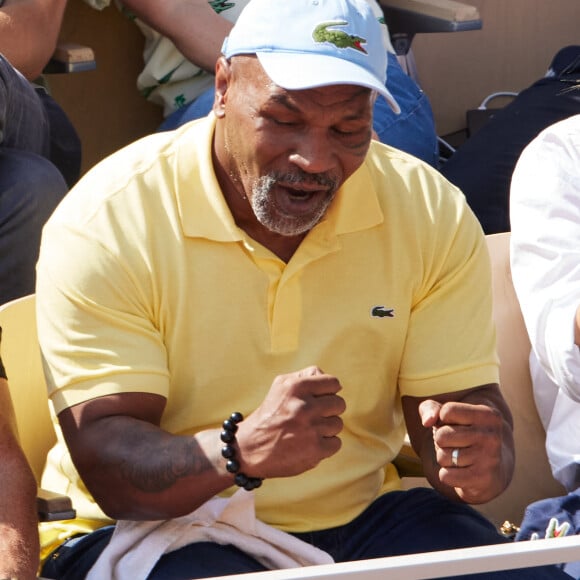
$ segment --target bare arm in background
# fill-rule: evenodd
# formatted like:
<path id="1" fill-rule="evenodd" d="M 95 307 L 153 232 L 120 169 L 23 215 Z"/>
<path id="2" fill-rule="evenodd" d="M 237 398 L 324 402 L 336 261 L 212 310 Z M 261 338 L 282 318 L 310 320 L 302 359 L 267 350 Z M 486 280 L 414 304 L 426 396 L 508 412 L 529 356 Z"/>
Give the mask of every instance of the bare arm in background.
<path id="1" fill-rule="evenodd" d="M 7 383 L 5 379 L 0 378 L 0 488 L 2 492 L 0 496 L 0 578 L 17 578 L 21 580 L 35 579 L 39 562 L 39 549 L 38 524 L 36 510 L 36 499 L 37 485 L 31 470 L 15 436 L 15 421 Z"/>
<path id="2" fill-rule="evenodd" d="M 39 76 L 55 50 L 66 5 L 66 0 L 5 0 L 0 7 L 0 52 L 9 60 L 13 67 L 20 71 L 27 79 L 32 80 Z"/>
<path id="3" fill-rule="evenodd" d="M 123 4 L 138 16 L 141 20 L 172 41 L 180 52 L 190 61 L 204 70 L 213 73 L 224 40 L 232 26 L 230 22 L 216 13 L 207 0 L 165 0 L 161 3 L 157 0 L 123 0 Z"/>

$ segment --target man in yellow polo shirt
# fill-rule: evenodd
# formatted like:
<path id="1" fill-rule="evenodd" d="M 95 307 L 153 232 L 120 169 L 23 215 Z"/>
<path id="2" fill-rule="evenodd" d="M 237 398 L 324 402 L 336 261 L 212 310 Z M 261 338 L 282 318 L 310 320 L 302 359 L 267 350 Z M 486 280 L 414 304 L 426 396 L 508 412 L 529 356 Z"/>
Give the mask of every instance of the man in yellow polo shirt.
<path id="1" fill-rule="evenodd" d="M 511 480 L 514 462 L 511 416 L 499 391 L 488 261 L 482 232 L 460 193 L 425 163 L 370 139 L 374 98 L 386 98 L 396 112 L 398 106 L 385 87 L 385 59 L 380 26 L 365 0 L 251 0 L 232 30 L 216 68 L 216 99 L 212 115 L 176 131 L 150 136 L 113 155 L 88 173 L 57 210 L 45 228 L 38 268 L 38 324 L 50 393 L 64 437 L 51 454 L 43 485 L 71 494 L 80 519 L 43 530 L 43 542 L 58 544 L 42 570 L 47 578 L 200 578 L 327 561 L 341 561 L 507 541 L 468 504 L 488 501 L 502 492 Z M 434 488 L 403 491 L 392 463 L 407 431 Z M 501 573 L 501 578 L 565 578 L 553 568 Z"/>

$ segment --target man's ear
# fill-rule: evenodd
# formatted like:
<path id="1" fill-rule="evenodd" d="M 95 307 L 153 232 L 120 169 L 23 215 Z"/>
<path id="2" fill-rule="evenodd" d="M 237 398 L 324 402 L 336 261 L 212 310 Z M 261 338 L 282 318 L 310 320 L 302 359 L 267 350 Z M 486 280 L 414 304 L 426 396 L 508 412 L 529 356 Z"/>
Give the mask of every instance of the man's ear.
<path id="1" fill-rule="evenodd" d="M 216 63 L 215 82 L 215 96 L 213 108 L 213 111 L 217 118 L 221 118 L 225 116 L 225 107 L 227 96 L 227 91 L 231 77 L 231 65 L 225 57 L 221 56 Z"/>

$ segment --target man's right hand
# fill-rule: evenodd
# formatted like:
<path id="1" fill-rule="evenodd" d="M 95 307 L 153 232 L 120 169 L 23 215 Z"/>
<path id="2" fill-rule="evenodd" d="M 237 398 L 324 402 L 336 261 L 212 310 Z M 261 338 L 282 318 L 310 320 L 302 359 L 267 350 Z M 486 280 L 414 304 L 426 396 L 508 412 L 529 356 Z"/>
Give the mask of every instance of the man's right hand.
<path id="1" fill-rule="evenodd" d="M 336 377 L 326 374 L 317 367 L 313 366 L 294 372 L 276 377 L 263 403 L 239 425 L 237 436 L 239 451 L 240 470 L 248 476 L 265 478 L 294 476 L 313 468 L 322 460 L 335 454 L 341 448 L 341 441 L 338 436 L 344 425 L 340 416 L 346 408 L 345 400 L 337 394 L 342 387 Z"/>
<path id="2" fill-rule="evenodd" d="M 58 414 L 62 431 L 74 462 L 85 484 L 103 511 L 112 519 L 165 519 L 188 514 L 212 497 L 233 485 L 233 475 L 226 470 L 226 463 L 221 454 L 220 428 L 208 429 L 192 435 L 173 435 L 160 427 L 166 401 L 164 397 L 144 392 L 130 392 L 102 396 L 65 409 Z M 338 437 L 343 425 L 339 416 L 345 409 L 345 401 L 337 394 L 341 388 L 339 381 L 314 366 L 276 377 L 262 404 L 238 425 L 236 458 L 240 463 L 240 471 L 249 477 L 269 478 L 293 476 L 313 468 L 323 459 L 331 456 L 341 448 L 341 442 Z"/>

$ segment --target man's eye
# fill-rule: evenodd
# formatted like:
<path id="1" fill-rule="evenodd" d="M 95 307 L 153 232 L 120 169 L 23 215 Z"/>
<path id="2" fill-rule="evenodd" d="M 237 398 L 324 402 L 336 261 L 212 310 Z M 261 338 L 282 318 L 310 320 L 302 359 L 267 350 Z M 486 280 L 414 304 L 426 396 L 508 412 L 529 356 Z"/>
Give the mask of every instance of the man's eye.
<path id="1" fill-rule="evenodd" d="M 283 126 L 291 126 L 296 124 L 297 123 L 293 120 L 280 118 L 272 118 L 272 120 L 275 124 Z"/>
<path id="2" fill-rule="evenodd" d="M 360 134 L 363 130 L 364 129 L 358 128 L 341 128 L 338 127 L 334 128 L 335 133 L 336 133 L 341 136 L 352 136 Z"/>

